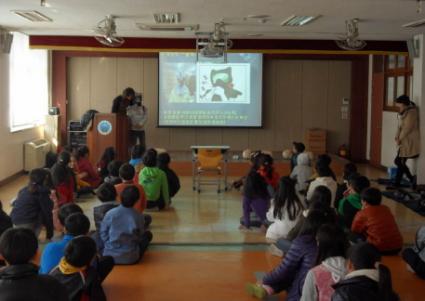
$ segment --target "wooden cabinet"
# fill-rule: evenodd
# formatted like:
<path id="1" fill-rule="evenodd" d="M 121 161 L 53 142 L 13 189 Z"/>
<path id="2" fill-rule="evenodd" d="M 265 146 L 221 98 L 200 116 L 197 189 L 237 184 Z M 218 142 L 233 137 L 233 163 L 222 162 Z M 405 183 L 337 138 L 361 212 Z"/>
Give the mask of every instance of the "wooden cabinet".
<path id="1" fill-rule="evenodd" d="M 308 129 L 306 133 L 305 141 L 306 143 L 306 147 L 307 151 L 310 151 L 316 155 L 325 154 L 327 151 L 326 147 L 327 139 L 327 135 L 326 130 L 320 129 Z"/>

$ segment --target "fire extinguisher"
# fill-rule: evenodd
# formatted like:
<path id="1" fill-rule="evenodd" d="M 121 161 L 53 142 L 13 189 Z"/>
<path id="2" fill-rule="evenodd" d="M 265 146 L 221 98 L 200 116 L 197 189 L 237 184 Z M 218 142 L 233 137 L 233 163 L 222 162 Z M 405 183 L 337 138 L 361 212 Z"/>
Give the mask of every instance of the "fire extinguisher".
<path id="1" fill-rule="evenodd" d="M 346 144 L 344 144 L 340 146 L 338 150 L 338 155 L 343 158 L 348 159 L 350 157 L 349 150 Z"/>

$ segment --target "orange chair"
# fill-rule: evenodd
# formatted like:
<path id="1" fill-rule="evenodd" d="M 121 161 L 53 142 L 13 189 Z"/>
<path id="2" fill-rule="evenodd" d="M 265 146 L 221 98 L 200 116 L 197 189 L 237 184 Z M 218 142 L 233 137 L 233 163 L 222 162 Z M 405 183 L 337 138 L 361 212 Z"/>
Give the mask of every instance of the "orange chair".
<path id="1" fill-rule="evenodd" d="M 209 149 L 199 149 L 196 158 L 196 190 L 200 193 L 201 189 L 201 185 L 217 185 L 217 190 L 219 194 L 221 192 L 222 172 L 223 155 L 221 149 Z M 216 179 L 206 179 L 201 177 L 204 175 L 217 175 Z"/>

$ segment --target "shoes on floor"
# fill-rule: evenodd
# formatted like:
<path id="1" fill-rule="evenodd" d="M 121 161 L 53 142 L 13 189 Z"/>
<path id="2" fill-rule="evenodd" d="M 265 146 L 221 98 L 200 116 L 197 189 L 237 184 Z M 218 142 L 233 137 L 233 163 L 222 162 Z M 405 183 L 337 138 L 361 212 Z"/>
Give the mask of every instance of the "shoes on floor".
<path id="1" fill-rule="evenodd" d="M 251 296 L 255 297 L 259 299 L 263 299 L 267 296 L 267 292 L 266 291 L 263 287 L 258 285 L 254 283 L 247 283 L 245 287 L 246 292 Z"/>
<path id="2" fill-rule="evenodd" d="M 272 255 L 280 257 L 283 257 L 284 256 L 284 252 L 280 249 L 274 244 L 271 244 L 269 247 L 269 251 Z"/>

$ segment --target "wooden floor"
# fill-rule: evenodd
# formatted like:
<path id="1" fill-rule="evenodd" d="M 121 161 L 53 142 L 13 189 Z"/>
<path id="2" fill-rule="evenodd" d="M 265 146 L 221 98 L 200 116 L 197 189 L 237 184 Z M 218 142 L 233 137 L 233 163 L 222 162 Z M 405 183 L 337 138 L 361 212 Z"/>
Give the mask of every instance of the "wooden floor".
<path id="1" fill-rule="evenodd" d="M 182 189 L 173 200 L 172 208 L 165 212 L 150 212 L 153 218 L 151 229 L 154 235 L 153 245 L 142 262 L 136 266 L 117 267 L 106 281 L 105 288 L 110 300 L 184 300 L 252 300 L 243 293 L 244 282 L 255 281 L 253 273 L 257 271 L 267 271 L 278 263 L 280 259 L 270 256 L 265 250 L 266 246 L 264 234 L 255 230 L 242 232 L 238 229 L 241 212 L 241 192 L 234 191 L 218 194 L 213 187 L 207 187 L 199 194 L 192 191 L 191 177 L 181 177 Z M 401 260 L 397 257 L 384 259 L 391 263 L 396 290 L 402 295 L 402 300 L 420 300 L 425 284 L 407 271 Z M 412 243 L 417 228 L 425 223 L 425 219 L 400 204 L 390 200 L 384 200 L 385 204 L 390 207 L 402 232 L 406 244 Z M 22 177 L 0 188 L 0 198 L 6 211 L 10 210 L 10 200 L 14 199 L 18 190 L 26 185 L 27 177 Z M 78 200 L 88 216 L 92 219 L 92 208 L 99 203 L 93 198 Z M 386 175 L 382 171 L 366 166 L 360 166 L 361 172 L 372 179 Z"/>

